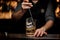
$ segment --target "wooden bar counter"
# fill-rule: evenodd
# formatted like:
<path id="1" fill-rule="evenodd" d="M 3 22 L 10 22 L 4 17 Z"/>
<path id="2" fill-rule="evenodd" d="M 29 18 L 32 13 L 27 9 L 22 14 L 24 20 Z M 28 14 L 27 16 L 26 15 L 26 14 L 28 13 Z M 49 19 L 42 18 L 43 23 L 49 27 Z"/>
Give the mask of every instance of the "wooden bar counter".
<path id="1" fill-rule="evenodd" d="M 60 39 L 60 34 L 49 34 L 42 37 L 32 37 L 34 36 L 30 37 L 29 37 L 24 34 L 8 34 L 7 36 L 8 38 L 12 38 L 23 39 L 32 39 L 36 40 L 43 39 Z"/>

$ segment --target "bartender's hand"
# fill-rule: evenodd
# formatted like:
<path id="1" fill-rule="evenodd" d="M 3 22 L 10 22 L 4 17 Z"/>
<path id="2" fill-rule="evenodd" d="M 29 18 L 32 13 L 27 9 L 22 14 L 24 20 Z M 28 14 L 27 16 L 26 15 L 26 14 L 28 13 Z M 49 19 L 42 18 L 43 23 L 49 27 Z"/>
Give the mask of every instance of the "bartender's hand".
<path id="1" fill-rule="evenodd" d="M 33 7 L 32 3 L 26 2 L 22 2 L 22 8 L 25 9 L 31 9 L 29 8 Z"/>
<path id="2" fill-rule="evenodd" d="M 43 36 L 43 34 L 47 35 L 46 31 L 45 33 L 46 29 L 44 27 L 40 27 L 42 28 L 37 29 L 34 34 L 35 37 Z"/>

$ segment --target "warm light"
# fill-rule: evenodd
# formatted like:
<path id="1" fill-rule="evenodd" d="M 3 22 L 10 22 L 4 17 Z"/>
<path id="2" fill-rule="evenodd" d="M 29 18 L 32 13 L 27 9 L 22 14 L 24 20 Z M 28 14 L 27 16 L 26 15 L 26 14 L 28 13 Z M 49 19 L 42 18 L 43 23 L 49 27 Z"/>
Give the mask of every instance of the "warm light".
<path id="1" fill-rule="evenodd" d="M 60 0 L 55 0 L 58 2 L 60 2 Z"/>
<path id="2" fill-rule="evenodd" d="M 11 1 L 11 6 L 14 8 L 18 7 L 17 6 L 17 2 L 15 1 Z"/>
<path id="3" fill-rule="evenodd" d="M 59 11 L 59 7 L 57 7 L 56 12 L 57 14 Z"/>
<path id="4" fill-rule="evenodd" d="M 8 7 L 10 5 L 10 1 L 6 3 Z"/>
<path id="5" fill-rule="evenodd" d="M 60 6 L 58 6 L 55 11 L 56 18 L 57 17 L 59 17 L 60 19 L 60 7 L 59 9 Z"/>
<path id="6" fill-rule="evenodd" d="M 2 6 L 0 6 L 0 10 L 2 10 Z"/>
<path id="7" fill-rule="evenodd" d="M 11 19 L 12 17 L 12 11 L 11 10 L 8 12 L 0 12 L 0 19 Z"/>

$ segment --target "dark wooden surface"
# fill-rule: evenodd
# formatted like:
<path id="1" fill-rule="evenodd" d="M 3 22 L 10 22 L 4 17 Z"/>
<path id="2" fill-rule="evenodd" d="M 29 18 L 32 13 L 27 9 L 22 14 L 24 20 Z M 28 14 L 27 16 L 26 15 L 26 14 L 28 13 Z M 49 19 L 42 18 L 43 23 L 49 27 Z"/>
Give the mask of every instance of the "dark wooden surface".
<path id="1" fill-rule="evenodd" d="M 8 34 L 7 38 L 8 37 L 9 38 L 14 38 L 25 39 L 60 39 L 60 34 L 51 34 L 45 35 L 41 37 L 32 37 L 34 36 L 30 37 L 29 37 L 24 34 Z"/>

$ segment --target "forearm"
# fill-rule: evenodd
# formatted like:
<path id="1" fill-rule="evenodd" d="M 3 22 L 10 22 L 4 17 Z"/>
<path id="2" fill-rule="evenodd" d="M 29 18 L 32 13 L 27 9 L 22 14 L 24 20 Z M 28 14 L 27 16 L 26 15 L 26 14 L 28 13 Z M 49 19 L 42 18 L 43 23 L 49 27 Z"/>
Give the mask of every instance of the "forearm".
<path id="1" fill-rule="evenodd" d="M 48 20 L 44 26 L 43 26 L 45 29 L 46 30 L 50 29 L 53 25 L 54 24 L 53 20 L 49 20 L 49 22 Z"/>
<path id="2" fill-rule="evenodd" d="M 53 8 L 53 4 L 51 0 L 50 0 L 48 5 L 47 8 L 45 16 L 46 24 L 44 26 L 46 30 L 52 27 L 54 23 L 55 18 L 54 17 Z"/>
<path id="3" fill-rule="evenodd" d="M 13 13 L 13 17 L 14 19 L 18 19 L 22 18 L 22 17 L 26 11 L 26 10 L 21 9 L 18 11 Z"/>

